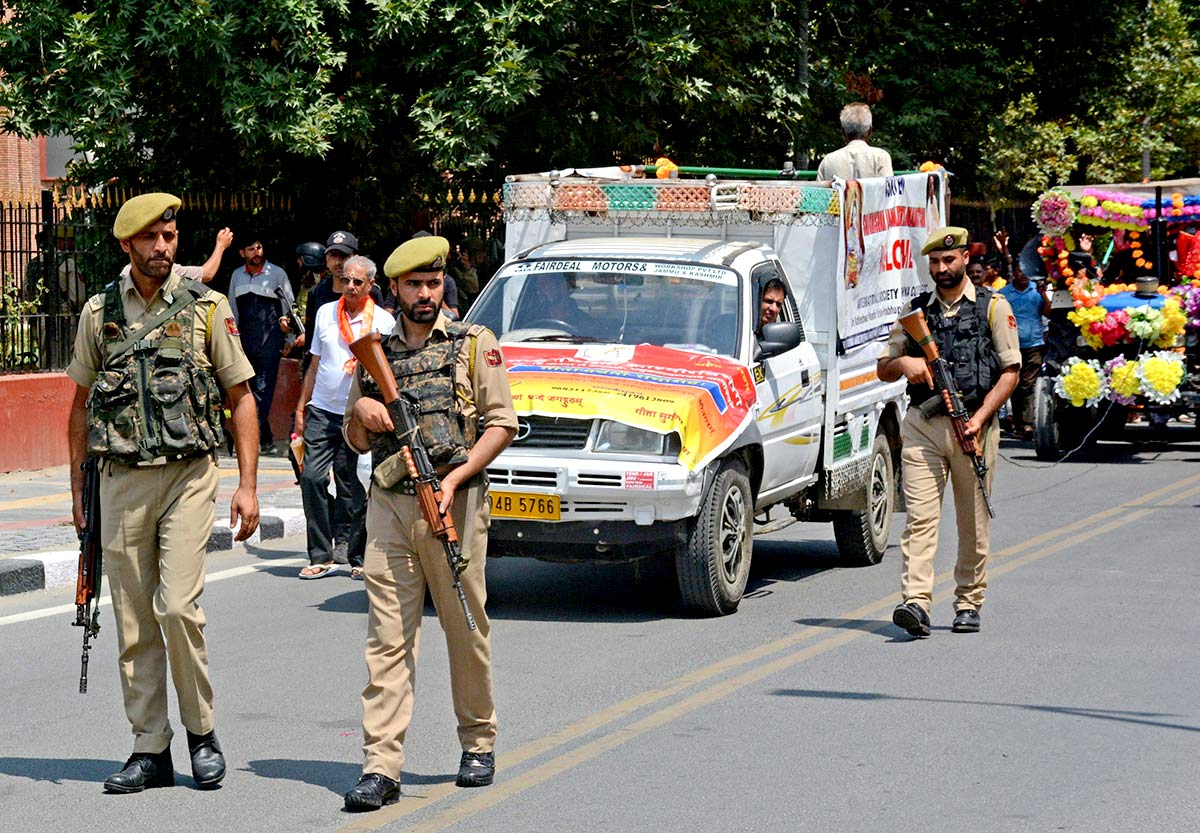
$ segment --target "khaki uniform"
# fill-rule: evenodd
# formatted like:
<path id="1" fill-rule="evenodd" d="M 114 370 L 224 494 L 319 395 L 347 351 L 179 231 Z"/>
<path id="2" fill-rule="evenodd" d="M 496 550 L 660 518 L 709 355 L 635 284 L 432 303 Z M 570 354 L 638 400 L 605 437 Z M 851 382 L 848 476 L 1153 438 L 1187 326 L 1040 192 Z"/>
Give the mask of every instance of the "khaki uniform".
<path id="1" fill-rule="evenodd" d="M 213 730 L 212 688 L 208 676 L 204 613 L 196 602 L 203 591 L 206 549 L 214 520 L 218 470 L 213 454 L 203 454 L 183 460 L 142 466 L 106 461 L 101 476 L 101 545 L 109 579 L 118 634 L 119 663 L 125 707 L 135 737 L 134 752 L 159 753 L 168 747 L 173 736 L 167 712 L 166 674 L 169 663 L 184 726 L 197 735 Z M 212 371 L 226 389 L 255 375 L 243 353 L 233 320 L 226 297 L 210 291 L 193 305 L 192 339 L 197 362 Z M 91 388 L 102 365 L 101 332 L 104 315 L 104 292 L 91 298 L 81 314 L 68 374 L 80 387 Z M 127 323 L 133 330 L 170 305 L 163 295 L 172 295 L 182 277 L 175 271 L 147 306 L 128 274 L 119 283 Z"/>
<path id="2" fill-rule="evenodd" d="M 901 431 L 902 449 L 901 454 L 903 486 L 908 518 L 901 542 L 903 564 L 901 581 L 903 602 L 914 602 L 929 612 L 932 600 L 941 506 L 947 477 L 952 481 L 957 522 L 958 550 L 955 572 L 955 610 L 977 609 L 982 607 L 986 587 L 991 521 L 980 493 L 971 460 L 960 450 L 949 416 L 926 417 L 916 408 L 909 408 Z M 987 315 L 1000 369 L 1020 365 L 1021 357 L 1016 324 L 1008 301 L 996 294 Z M 987 477 L 989 494 L 999 442 L 999 422 L 994 416 L 977 440 L 989 470 Z M 890 332 L 883 358 L 895 358 L 906 355 L 908 337 L 897 323 Z M 950 305 L 938 299 L 947 318 L 956 314 L 964 300 L 975 301 L 975 286 L 967 281 L 963 294 Z"/>
<path id="3" fill-rule="evenodd" d="M 404 760 L 403 744 L 413 711 L 414 685 L 425 594 L 428 585 L 448 646 L 451 689 L 462 750 L 485 753 L 493 751 L 497 725 L 492 693 L 489 619 L 486 613 L 485 561 L 490 507 L 485 483 L 457 491 L 451 512 L 468 565 L 460 579 L 478 630 L 469 631 L 442 545 L 430 532 L 415 496 L 371 487 L 366 519 L 365 583 L 370 606 L 366 653 L 369 681 L 363 692 L 364 773 L 379 773 L 398 781 Z M 475 338 L 465 338 L 455 360 L 455 388 L 467 422 L 482 420 L 481 431 L 494 426 L 516 429 L 517 423 L 506 371 L 495 336 L 486 329 Z M 439 313 L 429 340 L 447 339 L 447 318 Z M 405 352 L 402 320 L 398 320 L 388 347 Z M 357 373 L 347 402 L 346 423 L 361 393 Z"/>

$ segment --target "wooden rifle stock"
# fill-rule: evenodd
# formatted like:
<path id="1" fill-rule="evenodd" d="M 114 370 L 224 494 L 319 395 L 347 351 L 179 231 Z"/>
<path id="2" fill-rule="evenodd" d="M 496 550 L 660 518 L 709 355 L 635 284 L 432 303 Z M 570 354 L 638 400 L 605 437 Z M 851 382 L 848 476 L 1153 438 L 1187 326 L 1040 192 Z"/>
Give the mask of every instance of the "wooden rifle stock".
<path id="1" fill-rule="evenodd" d="M 948 363 L 942 358 L 926 321 L 923 310 L 918 307 L 903 315 L 898 319 L 901 326 L 909 337 L 921 348 L 933 377 L 934 385 L 950 417 L 956 439 L 962 450 L 971 460 L 989 516 L 996 518 L 986 487 L 986 474 L 988 470 L 974 438 L 965 433 L 970 416 L 961 393 L 958 389 Z"/>
<path id="2" fill-rule="evenodd" d="M 453 582 L 463 608 L 469 630 L 476 630 L 476 623 L 470 610 L 459 575 L 464 568 L 458 536 L 450 512 L 441 513 L 440 506 L 443 496 L 436 470 L 429 459 L 420 434 L 418 418 L 415 407 L 401 397 L 394 375 L 382 347 L 382 339 L 379 333 L 371 332 L 350 343 L 351 352 L 378 386 L 393 423 L 396 435 L 402 444 L 401 450 L 409 475 L 413 482 L 423 517 L 430 527 L 434 537 L 442 541 Z"/>

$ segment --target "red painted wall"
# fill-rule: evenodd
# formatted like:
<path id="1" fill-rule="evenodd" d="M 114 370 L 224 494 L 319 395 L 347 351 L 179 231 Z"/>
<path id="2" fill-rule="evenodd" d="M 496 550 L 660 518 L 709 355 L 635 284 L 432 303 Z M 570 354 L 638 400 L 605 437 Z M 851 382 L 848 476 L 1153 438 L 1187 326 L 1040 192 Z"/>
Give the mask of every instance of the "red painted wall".
<path id="1" fill-rule="evenodd" d="M 37 374 L 0 375 L 0 472 L 38 469 L 65 465 L 70 461 L 66 435 L 69 413 L 76 386 L 64 373 L 41 373 Z M 271 423 L 276 441 L 287 440 L 290 434 L 292 417 L 300 392 L 297 360 L 282 358 L 277 386 L 271 412 Z"/>

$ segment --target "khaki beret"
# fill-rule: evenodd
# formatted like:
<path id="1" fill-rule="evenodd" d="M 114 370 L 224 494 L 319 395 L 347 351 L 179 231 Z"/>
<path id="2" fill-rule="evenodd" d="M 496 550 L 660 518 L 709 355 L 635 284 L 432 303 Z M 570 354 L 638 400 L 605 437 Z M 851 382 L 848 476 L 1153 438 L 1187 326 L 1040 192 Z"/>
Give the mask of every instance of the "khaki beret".
<path id="1" fill-rule="evenodd" d="M 921 249 L 922 256 L 934 251 L 962 248 L 966 248 L 970 242 L 969 233 L 964 227 L 943 227 L 932 231 Z"/>
<path id="2" fill-rule="evenodd" d="M 119 240 L 128 239 L 157 221 L 170 221 L 175 219 L 176 212 L 181 204 L 181 200 L 176 196 L 166 193 L 150 193 L 134 197 L 126 201 L 119 210 L 113 225 L 113 234 Z"/>
<path id="3" fill-rule="evenodd" d="M 389 279 L 411 272 L 436 272 L 444 269 L 449 251 L 449 241 L 445 238 L 437 236 L 425 236 L 407 241 L 396 248 L 387 259 L 384 266 L 384 273 Z"/>

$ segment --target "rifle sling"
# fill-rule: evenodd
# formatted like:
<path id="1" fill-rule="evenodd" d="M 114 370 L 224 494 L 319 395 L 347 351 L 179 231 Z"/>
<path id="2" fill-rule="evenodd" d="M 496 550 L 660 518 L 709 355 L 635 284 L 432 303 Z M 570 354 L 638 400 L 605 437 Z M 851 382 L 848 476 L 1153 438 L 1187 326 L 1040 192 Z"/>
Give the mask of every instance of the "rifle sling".
<path id="1" fill-rule="evenodd" d="M 110 362 L 123 355 L 151 334 L 168 320 L 189 305 L 195 302 L 200 297 L 189 287 L 180 286 L 179 291 L 179 297 L 165 309 L 155 315 L 140 328 L 132 333 L 125 339 L 114 346 L 107 356 L 106 363 Z"/>

